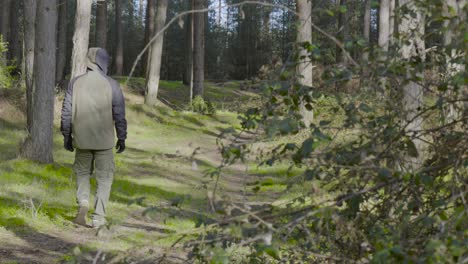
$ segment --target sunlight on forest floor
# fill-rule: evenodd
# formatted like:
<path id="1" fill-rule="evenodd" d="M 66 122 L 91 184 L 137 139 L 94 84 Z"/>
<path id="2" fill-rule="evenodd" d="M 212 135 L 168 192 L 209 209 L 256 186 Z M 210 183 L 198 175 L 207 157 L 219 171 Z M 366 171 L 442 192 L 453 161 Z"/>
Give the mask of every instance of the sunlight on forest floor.
<path id="1" fill-rule="evenodd" d="M 110 231 L 97 238 L 95 230 L 77 227 L 71 222 L 76 212 L 75 193 L 75 184 L 71 169 L 74 153 L 64 151 L 57 121 L 54 136 L 54 164 L 45 166 L 17 158 L 18 147 L 25 135 L 24 120 L 16 102 L 1 101 L 3 110 L 0 114 L 0 240 L 0 254 L 5 261 L 52 263 L 58 260 L 71 260 L 86 254 L 92 255 L 100 249 L 112 256 L 133 249 L 131 255 L 139 256 L 158 255 L 173 244 L 178 238 L 169 234 L 194 228 L 201 218 L 209 219 L 212 213 L 208 213 L 208 204 L 205 187 L 212 184 L 210 177 L 204 175 L 206 170 L 219 165 L 221 159 L 217 151 L 215 139 L 223 130 L 232 126 L 239 128 L 237 113 L 221 110 L 210 116 L 184 111 L 176 111 L 164 106 L 150 108 L 141 104 L 141 84 L 130 83 L 130 88 L 125 89 L 127 101 L 127 119 L 129 124 L 127 149 L 122 155 L 116 155 L 116 172 L 111 195 L 109 211 Z M 207 90 L 208 97 L 215 102 L 232 103 L 253 100 L 254 95 L 241 89 L 238 83 L 232 82 L 228 88 L 209 84 Z M 264 176 L 284 174 L 287 168 L 282 166 L 271 168 L 249 168 L 249 174 L 262 177 L 261 190 L 283 190 L 285 184 Z M 177 99 L 183 84 L 163 81 L 160 93 L 169 101 L 181 104 Z M 228 175 L 220 184 L 222 190 L 228 195 L 239 192 L 239 175 L 230 179 Z M 242 95 L 230 99 L 217 97 L 221 89 L 228 89 L 231 96 Z M 199 154 L 192 156 L 193 151 L 199 147 Z M 234 167 L 229 173 L 239 174 Z M 161 252 L 155 252 L 154 247 L 161 248 Z"/>

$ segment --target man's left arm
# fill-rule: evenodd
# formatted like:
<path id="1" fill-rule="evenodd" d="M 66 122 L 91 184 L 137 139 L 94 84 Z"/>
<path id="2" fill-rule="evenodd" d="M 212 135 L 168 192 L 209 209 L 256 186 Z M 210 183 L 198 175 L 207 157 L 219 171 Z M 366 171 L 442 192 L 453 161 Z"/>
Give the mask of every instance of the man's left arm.
<path id="1" fill-rule="evenodd" d="M 117 153 L 123 152 L 125 148 L 125 141 L 127 137 L 127 122 L 125 116 L 125 102 L 123 94 L 120 87 L 119 83 L 114 80 L 111 81 L 112 91 L 112 112 L 118 141 L 116 146 L 118 149 Z"/>

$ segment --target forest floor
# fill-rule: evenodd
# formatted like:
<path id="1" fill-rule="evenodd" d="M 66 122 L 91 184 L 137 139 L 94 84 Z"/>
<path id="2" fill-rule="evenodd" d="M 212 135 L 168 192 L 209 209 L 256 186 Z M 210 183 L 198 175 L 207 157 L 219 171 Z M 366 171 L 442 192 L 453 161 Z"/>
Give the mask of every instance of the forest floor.
<path id="1" fill-rule="evenodd" d="M 143 105 L 142 79 L 134 79 L 124 89 L 127 107 L 128 133 L 127 148 L 124 153 L 115 155 L 116 169 L 108 211 L 109 229 L 97 230 L 76 226 L 72 222 L 77 209 L 75 198 L 75 184 L 72 168 L 74 154 L 63 150 L 59 127 L 60 109 L 62 96 L 57 96 L 55 108 L 54 147 L 55 164 L 43 165 L 18 158 L 18 149 L 25 136 L 24 99 L 20 92 L 4 91 L 0 99 L 0 263 L 159 263 L 177 263 L 186 261 L 188 252 L 180 245 L 180 234 L 193 229 L 201 222 L 215 221 L 220 215 L 211 211 L 207 191 L 213 188 L 213 179 L 205 173 L 220 164 L 221 157 L 216 144 L 217 137 L 227 129 L 240 127 L 236 112 L 259 100 L 258 93 L 245 90 L 239 82 L 217 83 L 207 83 L 206 95 L 218 110 L 215 115 L 203 115 L 186 111 L 188 89 L 179 82 L 161 81 L 160 95 L 166 106 L 151 108 Z M 267 190 L 283 190 L 286 185 L 269 176 L 286 174 L 287 166 L 266 167 L 246 166 L 238 164 L 223 171 L 216 196 L 228 196 L 234 201 L 242 203 L 257 202 L 266 199 L 263 194 Z M 260 179 L 268 182 L 254 192 L 249 184 Z M 248 136 L 240 140 L 250 141 Z"/>

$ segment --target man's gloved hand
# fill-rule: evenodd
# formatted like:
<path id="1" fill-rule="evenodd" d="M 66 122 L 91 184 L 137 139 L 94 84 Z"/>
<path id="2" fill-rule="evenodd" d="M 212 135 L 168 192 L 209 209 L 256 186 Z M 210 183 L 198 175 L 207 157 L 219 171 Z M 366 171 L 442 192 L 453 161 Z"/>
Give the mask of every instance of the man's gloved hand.
<path id="1" fill-rule="evenodd" d="M 118 153 L 122 153 L 125 149 L 125 140 L 119 139 L 117 142 L 116 146 L 117 152 Z"/>
<path id="2" fill-rule="evenodd" d="M 72 137 L 71 135 L 68 137 L 64 137 L 64 148 L 69 151 L 71 152 L 75 151 L 74 150 L 72 143 Z"/>

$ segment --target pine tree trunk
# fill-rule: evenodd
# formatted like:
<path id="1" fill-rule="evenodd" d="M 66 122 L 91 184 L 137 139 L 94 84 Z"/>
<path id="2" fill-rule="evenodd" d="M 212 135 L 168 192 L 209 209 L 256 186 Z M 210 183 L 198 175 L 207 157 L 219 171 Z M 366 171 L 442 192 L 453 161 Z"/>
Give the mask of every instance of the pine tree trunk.
<path id="1" fill-rule="evenodd" d="M 56 83 L 62 82 L 65 78 L 65 69 L 67 61 L 67 54 L 66 56 L 67 50 L 67 22 L 68 14 L 67 7 L 68 9 L 67 0 L 61 0 L 57 3 L 59 4 L 58 18 L 59 16 L 58 25 L 58 43 L 56 63 Z"/>
<path id="2" fill-rule="evenodd" d="M 0 33 L 2 36 L 3 42 L 7 42 L 9 41 L 10 23 L 10 11 L 11 1 L 13 0 L 3 0 L 0 4 L 1 10 L 0 9 L 1 14 Z"/>
<path id="3" fill-rule="evenodd" d="M 115 74 L 121 76 L 123 73 L 123 47 L 124 49 L 123 37 L 122 12 L 121 1 L 123 0 L 115 0 L 115 21 L 117 40 L 117 44 L 115 52 Z"/>
<path id="4" fill-rule="evenodd" d="M 33 102 L 33 123 L 27 139 L 22 150 L 22 156 L 32 160 L 44 163 L 53 163 L 53 130 L 54 108 L 54 83 L 55 75 L 49 72 L 55 72 L 56 54 L 56 35 L 57 13 L 57 4 L 56 0 L 38 0 L 37 5 L 37 12 L 35 29 L 36 35 L 35 42 L 34 77 L 34 82 L 35 88 Z"/>
<path id="5" fill-rule="evenodd" d="M 155 34 L 160 33 L 156 39 L 152 44 L 151 50 L 149 58 L 150 60 L 147 79 L 146 88 L 145 104 L 152 106 L 157 104 L 157 97 L 160 77 L 161 61 L 163 46 L 164 32 L 160 32 L 165 25 L 166 17 L 167 12 L 168 0 L 158 0 L 157 5 L 157 10 L 155 28 Z"/>
<path id="6" fill-rule="evenodd" d="M 35 28 L 36 6 L 37 0 L 24 0 L 24 35 L 23 39 L 24 45 L 25 69 L 25 74 L 24 72 L 26 89 L 27 121 L 27 130 L 31 131 L 33 119 L 33 107 L 32 103 L 33 99 L 32 97 L 33 93 L 33 73 L 34 57 L 35 35 Z"/>
<path id="7" fill-rule="evenodd" d="M 338 40 L 345 45 L 348 40 L 349 42 L 349 34 L 348 15 L 349 11 L 347 9 L 347 4 L 346 0 L 340 0 L 340 6 L 344 8 L 346 8 L 346 12 L 340 12 L 338 16 L 338 28 L 339 32 L 338 36 Z M 336 57 L 337 63 L 342 63 L 346 64 L 348 59 L 346 55 L 341 48 L 337 46 L 336 49 Z"/>
<path id="8" fill-rule="evenodd" d="M 72 79 L 86 72 L 87 64 L 87 54 L 89 42 L 90 23 L 91 15 L 91 8 L 92 0 L 81 0 L 77 2 L 75 20 L 75 30 L 73 38 L 72 64 L 71 79 Z"/>
<path id="9" fill-rule="evenodd" d="M 308 89 L 312 89 L 313 84 L 312 73 L 312 63 L 309 58 L 307 50 L 301 47 L 301 43 L 307 42 L 312 43 L 312 19 L 311 15 L 312 9 L 312 5 L 311 1 L 305 0 L 296 0 L 296 11 L 298 15 L 298 21 L 296 42 L 298 46 L 298 58 L 305 56 L 304 60 L 300 58 L 296 67 L 297 82 Z M 306 109 L 305 102 L 301 102 L 300 112 L 303 118 L 303 122 L 308 127 L 313 120 L 313 112 Z"/>
<path id="10" fill-rule="evenodd" d="M 193 26 L 194 36 L 193 62 L 193 97 L 199 96 L 203 97 L 204 91 L 204 48 L 205 26 L 205 15 L 202 11 L 198 13 L 194 13 L 194 22 Z M 194 0 L 194 9 L 197 10 L 204 9 L 205 0 Z"/>
<path id="11" fill-rule="evenodd" d="M 19 68 L 21 66 L 22 54 L 22 46 L 19 34 L 20 32 L 19 20 L 20 2 L 19 0 L 11 1 L 10 8 L 10 31 L 9 46 L 9 50 L 10 58 L 9 58 L 13 65 Z"/>
<path id="12" fill-rule="evenodd" d="M 395 7 L 396 3 L 395 0 L 390 0 L 389 13 L 389 45 L 393 43 L 394 43 L 394 34 L 396 30 L 395 29 Z"/>
<path id="13" fill-rule="evenodd" d="M 145 23 L 145 45 L 149 44 L 148 43 L 154 35 L 155 18 L 156 10 L 155 0 L 147 0 L 146 20 Z M 150 47 L 144 56 L 143 67 L 144 67 L 143 71 L 147 76 L 147 72 L 149 68 L 148 64 L 149 62 L 149 55 L 151 52 L 151 45 Z"/>
<path id="14" fill-rule="evenodd" d="M 365 0 L 364 14 L 363 25 L 363 37 L 366 42 L 368 46 L 369 49 L 370 47 L 370 38 L 371 10 L 371 0 Z M 362 61 L 365 65 L 368 63 L 369 57 L 369 51 L 367 50 L 362 53 Z"/>
<path id="15" fill-rule="evenodd" d="M 446 29 L 444 36 L 444 42 L 446 58 L 446 69 L 445 78 L 449 80 L 458 74 L 465 71 L 465 65 L 460 62 L 460 58 L 465 58 L 465 51 L 455 49 L 451 46 L 457 38 L 463 39 L 463 36 L 457 36 L 453 29 L 457 27 L 459 23 L 463 23 L 463 13 L 464 13 L 462 0 L 457 3 L 456 0 L 446 0 L 444 4 L 444 14 L 448 19 L 444 21 L 444 26 Z M 450 123 L 461 117 L 464 107 L 461 102 L 459 103 L 450 103 L 445 110 L 443 121 L 446 123 Z M 459 100 L 463 98 L 463 93 L 467 93 L 462 88 L 458 91 L 455 90 L 453 86 L 449 86 L 447 90 L 447 95 L 449 100 Z"/>
<path id="16" fill-rule="evenodd" d="M 107 48 L 107 1 L 99 1 L 97 2 L 96 13 L 96 29 L 95 33 L 96 47 L 99 47 L 105 49 Z"/>
<path id="17" fill-rule="evenodd" d="M 185 25 L 186 25 L 185 30 L 185 70 L 184 75 L 183 82 L 185 85 L 189 85 L 192 89 L 193 81 L 193 18 L 194 18 L 193 14 L 189 14 L 188 16 L 187 14 Z M 189 2 L 189 9 L 193 9 L 192 0 L 191 0 Z"/>
<path id="18" fill-rule="evenodd" d="M 409 10 L 415 14 L 415 17 L 408 15 L 402 16 L 399 28 L 401 35 L 406 37 L 400 44 L 400 52 L 402 59 L 407 61 L 414 60 L 425 60 L 425 44 L 423 39 L 424 31 L 424 17 L 411 0 L 399 0 L 401 6 L 405 5 Z M 402 88 L 402 97 L 403 119 L 407 124 L 406 131 L 408 135 L 412 135 L 414 131 L 418 131 L 422 130 L 423 118 L 418 115 L 419 111 L 423 106 L 423 89 L 422 85 L 410 79 Z M 419 168 L 423 165 L 425 148 L 425 143 L 419 138 L 411 138 L 414 144 L 418 153 L 418 157 L 404 157 L 405 163 L 404 168 L 409 171 L 413 171 Z M 411 78 L 414 73 L 408 69 L 407 78 Z M 423 72 L 415 73 L 421 77 Z"/>
<path id="19" fill-rule="evenodd" d="M 388 52 L 389 43 L 390 31 L 390 5 L 391 0 L 380 0 L 379 13 L 379 25 L 378 44 L 381 49 L 381 51 L 385 53 Z M 382 58 L 384 59 L 386 57 L 385 54 Z"/>

